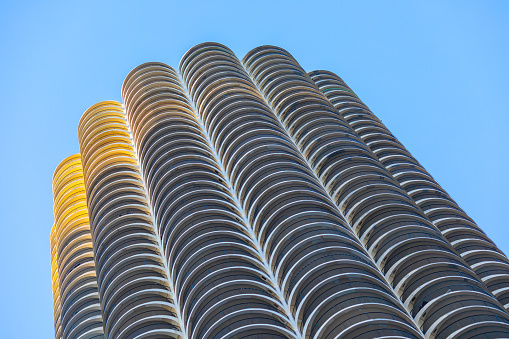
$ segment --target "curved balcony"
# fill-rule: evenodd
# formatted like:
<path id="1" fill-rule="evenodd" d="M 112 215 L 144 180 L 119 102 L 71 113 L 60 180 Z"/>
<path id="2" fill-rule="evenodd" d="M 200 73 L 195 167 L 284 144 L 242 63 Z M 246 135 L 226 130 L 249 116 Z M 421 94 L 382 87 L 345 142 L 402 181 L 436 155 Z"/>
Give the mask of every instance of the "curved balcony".
<path id="1" fill-rule="evenodd" d="M 343 220 L 338 214 L 332 201 L 328 198 L 320 184 L 292 141 L 276 118 L 234 54 L 224 46 L 212 42 L 195 46 L 181 61 L 181 71 L 202 120 L 220 159 L 247 220 L 247 226 L 254 233 L 274 276 L 276 286 L 296 316 L 297 327 L 302 334 L 315 325 L 314 320 L 307 325 L 302 319 L 304 310 L 301 306 L 303 301 L 301 292 L 309 289 L 314 280 L 320 273 L 312 269 L 335 262 L 340 269 L 330 269 L 331 284 L 339 286 L 339 291 L 348 287 L 335 281 L 341 276 L 361 272 L 358 276 L 359 282 L 379 287 L 383 300 L 392 299 L 401 308 L 398 302 Z M 349 322 L 346 313 L 334 318 L 331 327 Z M 419 337 L 419 332 L 412 327 L 410 318 L 404 314 L 406 325 Z M 324 297 L 331 286 L 327 285 L 315 292 Z M 374 321 L 373 327 L 381 329 L 387 326 L 385 321 Z M 338 295 L 324 307 L 342 303 Z M 388 303 L 381 305 L 388 313 L 392 313 Z M 365 263 L 353 263 L 352 260 L 365 260 Z"/>
<path id="2" fill-rule="evenodd" d="M 423 178 L 430 175 L 413 167 L 411 173 L 399 173 L 395 181 L 391 173 L 381 166 L 379 160 L 385 165 L 384 160 L 392 160 L 394 154 L 399 158 L 407 153 L 394 137 L 381 138 L 384 129 L 379 125 L 368 126 L 366 115 L 357 113 L 368 110 L 352 93 L 346 86 L 333 85 L 329 78 L 315 84 L 288 52 L 274 46 L 263 46 L 250 51 L 243 60 L 245 66 L 271 106 L 276 115 L 296 142 L 305 157 L 353 229 L 358 235 L 388 280 L 393 284 L 395 278 L 405 276 L 406 283 L 398 282 L 396 292 L 417 322 L 421 321 L 413 307 L 415 300 L 423 293 L 418 289 L 425 285 L 435 291 L 441 286 L 434 276 L 451 277 L 466 275 L 472 278 L 467 282 L 476 287 L 483 285 L 466 266 L 453 266 L 444 270 L 439 262 L 431 261 L 426 266 L 416 267 L 430 253 L 441 253 L 445 259 L 462 261 L 436 227 L 427 218 L 433 214 L 446 214 L 446 219 L 460 214 L 450 209 L 444 211 L 444 202 L 427 202 L 431 210 L 425 215 L 399 186 L 409 176 Z M 433 295 L 434 299 L 427 300 L 429 307 L 440 304 L 440 296 L 428 293 L 428 298 Z M 458 300 L 468 300 L 468 292 L 458 291 Z M 446 324 L 441 323 L 437 328 L 438 332 Z M 429 336 L 428 327 L 423 327 L 425 334 Z M 358 120 L 358 125 L 350 123 Z"/>
<path id="3" fill-rule="evenodd" d="M 365 298 L 362 303 L 352 306 L 341 308 L 331 308 L 319 315 L 319 320 L 313 329 L 310 331 L 309 336 L 316 338 L 377 338 L 390 337 L 419 338 L 420 334 L 411 326 L 406 321 L 406 314 L 394 306 L 389 308 L 386 304 L 378 304 L 376 299 L 372 301 L 370 298 Z M 340 317 L 348 318 L 342 323 L 338 324 L 336 319 Z M 384 327 L 373 329 L 378 324 L 383 324 Z M 331 306 L 325 304 L 321 309 L 326 309 Z M 370 309 L 369 313 L 365 312 L 366 308 Z"/>
<path id="4" fill-rule="evenodd" d="M 97 282 L 88 212 L 86 201 L 86 196 L 80 154 L 67 157 L 57 166 L 53 178 L 53 191 L 55 224 L 51 233 L 53 285 L 55 317 L 55 338 L 88 338 L 92 337 L 103 338 L 104 332 L 99 296 L 97 292 Z"/>
<path id="5" fill-rule="evenodd" d="M 162 257 L 154 231 L 154 227 L 142 180 L 140 175 L 125 116 L 119 103 L 108 101 L 94 105 L 85 112 L 79 124 L 79 137 L 88 202 L 91 215 L 92 238 L 94 245 L 98 276 L 98 291 L 101 297 L 105 333 L 111 338 L 134 338 L 151 337 L 180 338 L 181 334 Z"/>
<path id="6" fill-rule="evenodd" d="M 418 162 L 390 132 L 376 116 L 364 105 L 358 100 L 352 101 L 351 96 L 353 92 L 337 75 L 327 71 L 314 71 L 309 74 L 320 90 L 330 101 L 360 137 L 377 156 L 381 162 L 397 180 L 419 207 L 423 209 L 426 215 L 442 232 L 455 248 L 467 261 L 476 273 L 491 271 L 494 260 L 481 260 L 481 257 L 489 256 L 490 254 L 480 253 L 469 253 L 466 259 L 464 244 L 469 243 L 475 244 L 480 237 L 486 242 L 492 257 L 499 258 L 501 253 L 492 242 L 446 193 L 441 187 Z M 468 234 L 468 237 L 463 237 L 461 246 L 456 242 L 458 234 Z M 507 305 L 507 296 L 503 296 L 502 304 Z M 505 284 L 509 284 L 509 275 L 503 279 Z M 491 292 L 495 291 L 496 287 L 490 287 Z M 505 256 L 499 260 L 508 261 Z M 475 266 L 473 262 L 484 264 Z M 433 208 L 429 207 L 432 201 Z M 344 96 L 348 92 L 350 96 Z M 455 232 L 449 232 L 452 228 Z"/>
<path id="7" fill-rule="evenodd" d="M 440 339 L 466 338 L 470 339 L 493 338 L 505 338 L 509 336 L 509 329 L 507 324 L 500 324 L 500 319 L 496 316 L 490 315 L 478 314 L 475 308 L 472 313 L 477 313 L 472 315 L 477 322 L 473 324 L 467 325 L 464 318 L 455 317 L 455 322 L 450 325 L 443 331 L 439 333 L 435 338 Z"/>

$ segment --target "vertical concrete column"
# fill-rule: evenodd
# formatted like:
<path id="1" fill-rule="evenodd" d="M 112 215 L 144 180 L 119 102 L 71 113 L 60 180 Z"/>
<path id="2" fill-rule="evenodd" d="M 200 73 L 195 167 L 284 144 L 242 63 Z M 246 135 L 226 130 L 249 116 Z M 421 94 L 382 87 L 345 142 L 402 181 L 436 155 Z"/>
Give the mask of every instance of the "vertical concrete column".
<path id="1" fill-rule="evenodd" d="M 343 80 L 333 73 L 326 71 L 314 71 L 309 74 L 320 90 L 372 151 L 400 185 L 424 212 L 426 215 L 448 240 L 454 248 L 477 274 L 505 308 L 509 309 L 509 260 L 493 242 L 459 206 L 375 115 L 368 108 L 346 84 Z"/>
<path id="2" fill-rule="evenodd" d="M 57 247 L 55 229 L 55 225 L 53 225 L 50 235 L 51 257 L 52 279 L 53 310 L 54 312 L 54 321 L 55 339 L 62 339 L 61 316 L 61 306 L 60 292 L 58 271 L 57 258 L 58 249 Z"/>
<path id="3" fill-rule="evenodd" d="M 445 338 L 469 331 L 472 335 L 490 330 L 509 331 L 509 316 L 500 303 L 487 291 L 485 286 L 460 256 L 456 254 L 451 245 L 400 186 L 323 94 L 319 91 L 314 82 L 287 51 L 273 46 L 262 46 L 249 52 L 243 60 L 245 66 L 282 124 L 298 146 L 302 154 L 306 158 L 314 173 L 347 220 L 383 273 L 427 337 Z"/>
<path id="4" fill-rule="evenodd" d="M 106 101 L 94 105 L 87 110 L 81 118 L 78 131 L 92 235 L 104 324 L 105 333 L 108 338 L 178 338 L 182 337 L 169 283 L 160 249 L 158 238 L 155 234 L 152 218 L 124 113 L 121 104 L 113 101 Z"/>
<path id="5" fill-rule="evenodd" d="M 180 70 L 214 150 L 223 166 L 234 193 L 259 248 L 274 275 L 275 284 L 296 318 L 297 326 L 303 337 L 318 338 L 363 336 L 368 337 L 398 336 L 410 338 L 422 337 L 405 310 L 354 235 L 292 141 L 271 111 L 239 61 L 229 49 L 217 43 L 204 43 L 191 48 L 181 60 Z"/>
<path id="6" fill-rule="evenodd" d="M 292 327 L 292 321 L 278 297 L 278 292 L 272 284 L 261 254 L 253 241 L 245 220 L 228 185 L 228 181 L 209 144 L 209 140 L 198 119 L 176 72 L 170 67 L 164 64 L 152 62 L 138 66 L 129 73 L 124 82 L 122 93 L 142 176 L 146 184 L 148 199 L 152 208 L 157 231 L 161 240 L 163 254 L 168 263 L 168 275 L 175 292 L 175 299 L 188 338 L 254 337 L 275 338 L 296 338 L 297 334 Z"/>
<path id="7" fill-rule="evenodd" d="M 82 167 L 80 155 L 76 154 L 64 159 L 56 168 L 53 178 L 53 195 L 55 224 L 51 232 L 52 252 L 52 264 L 54 272 L 54 301 L 60 304 L 55 308 L 57 315 L 56 338 L 103 338 L 104 333 L 93 250 Z"/>

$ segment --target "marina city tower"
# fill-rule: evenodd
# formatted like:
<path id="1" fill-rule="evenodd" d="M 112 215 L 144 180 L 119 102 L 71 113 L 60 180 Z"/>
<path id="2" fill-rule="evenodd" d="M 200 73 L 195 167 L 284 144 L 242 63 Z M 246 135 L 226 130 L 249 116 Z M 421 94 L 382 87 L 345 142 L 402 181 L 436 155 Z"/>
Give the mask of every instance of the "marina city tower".
<path id="1" fill-rule="evenodd" d="M 357 96 L 335 73 L 320 70 L 307 73 L 286 50 L 273 46 L 257 47 L 240 60 L 229 48 L 217 43 L 202 43 L 190 49 L 181 60 L 178 70 L 157 61 L 139 65 L 128 74 L 121 88 L 123 102 L 105 101 L 93 105 L 83 114 L 78 127 L 80 153 L 62 160 L 53 177 L 55 223 L 51 232 L 51 244 L 55 338 L 144 338 L 262 338 L 509 338 L 509 260 Z"/>

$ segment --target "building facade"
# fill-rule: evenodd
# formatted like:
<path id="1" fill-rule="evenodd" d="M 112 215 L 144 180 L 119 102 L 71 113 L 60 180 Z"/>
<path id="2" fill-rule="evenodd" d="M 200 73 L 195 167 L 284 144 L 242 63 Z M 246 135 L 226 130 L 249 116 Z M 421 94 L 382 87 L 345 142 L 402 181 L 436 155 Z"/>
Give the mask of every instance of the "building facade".
<path id="1" fill-rule="evenodd" d="M 138 66 L 128 74 L 122 87 L 123 104 L 107 100 L 92 106 L 83 114 L 78 130 L 80 153 L 61 162 L 54 174 L 55 225 L 51 234 L 55 338 L 500 338 L 509 337 L 509 260 L 413 157 L 340 78 L 327 70 L 306 73 L 288 52 L 272 45 L 255 48 L 240 61 L 230 49 L 218 43 L 204 43 L 191 48 L 183 57 L 177 70 L 156 61 Z"/>

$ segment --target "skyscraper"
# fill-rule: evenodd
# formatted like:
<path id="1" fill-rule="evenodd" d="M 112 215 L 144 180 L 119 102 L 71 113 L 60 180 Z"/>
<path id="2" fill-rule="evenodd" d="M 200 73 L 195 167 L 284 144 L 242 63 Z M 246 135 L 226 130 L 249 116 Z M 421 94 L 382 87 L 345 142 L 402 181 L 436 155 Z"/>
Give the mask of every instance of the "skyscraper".
<path id="1" fill-rule="evenodd" d="M 509 261 L 338 76 L 326 71 L 305 72 L 289 53 L 275 46 L 263 46 L 250 51 L 241 62 L 228 47 L 215 43 L 204 43 L 191 48 L 182 58 L 178 72 L 165 64 L 152 62 L 138 66 L 128 74 L 122 87 L 123 104 L 111 101 L 98 103 L 87 110 L 79 123 L 80 155 L 72 157 L 80 194 L 59 194 L 62 168 L 67 168 L 68 158 L 57 169 L 54 180 L 55 226 L 51 238 L 56 338 L 487 338 L 509 337 Z M 79 205 L 85 241 L 75 245 L 57 234 L 61 226 L 62 205 L 72 213 Z M 90 288 L 69 297 L 70 281 L 77 288 L 88 283 Z M 88 279 L 80 280 L 86 270 Z"/>

